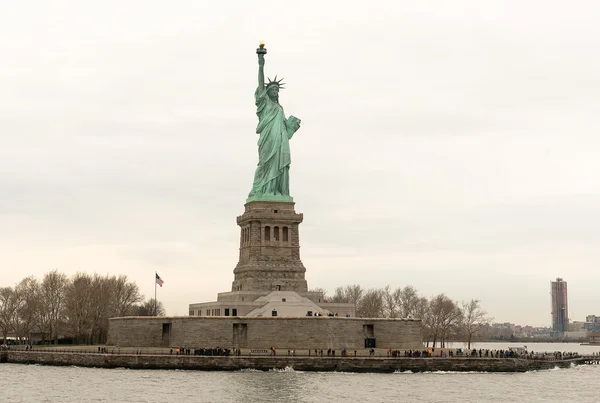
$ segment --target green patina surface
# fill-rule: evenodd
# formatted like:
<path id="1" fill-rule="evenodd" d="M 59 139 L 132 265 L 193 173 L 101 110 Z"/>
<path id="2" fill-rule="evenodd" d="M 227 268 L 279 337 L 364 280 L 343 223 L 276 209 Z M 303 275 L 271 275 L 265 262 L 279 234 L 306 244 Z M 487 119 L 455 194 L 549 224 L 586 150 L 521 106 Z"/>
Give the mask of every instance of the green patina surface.
<path id="1" fill-rule="evenodd" d="M 292 197 L 288 195 L 266 194 L 256 194 L 248 197 L 246 201 L 248 203 L 254 201 L 266 201 L 287 202 L 293 202 L 293 198 Z"/>
<path id="2" fill-rule="evenodd" d="M 258 80 L 258 86 L 255 92 L 255 101 L 259 122 L 255 131 L 259 135 L 258 146 L 259 159 L 255 173 L 252 189 L 246 201 L 268 201 L 289 202 L 293 201 L 289 191 L 289 170 L 291 162 L 291 155 L 289 141 L 300 126 L 300 119 L 290 115 L 286 120 L 283 108 L 279 103 L 279 91 L 283 84 L 276 79 L 265 84 L 264 69 L 266 49 L 262 43 L 257 52 L 259 65 Z"/>

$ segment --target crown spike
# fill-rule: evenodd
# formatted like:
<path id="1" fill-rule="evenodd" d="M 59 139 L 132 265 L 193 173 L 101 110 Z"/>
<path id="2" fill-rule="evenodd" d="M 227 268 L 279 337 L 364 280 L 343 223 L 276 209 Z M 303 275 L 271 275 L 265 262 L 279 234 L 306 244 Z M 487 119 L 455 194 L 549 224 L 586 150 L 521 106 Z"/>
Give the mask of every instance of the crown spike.
<path id="1" fill-rule="evenodd" d="M 276 85 L 279 89 L 286 89 L 282 86 L 286 85 L 283 82 L 283 78 L 279 79 L 278 78 L 277 74 L 272 81 L 271 78 L 267 77 L 268 81 L 268 82 L 265 83 L 265 87 L 268 87 L 272 85 Z"/>

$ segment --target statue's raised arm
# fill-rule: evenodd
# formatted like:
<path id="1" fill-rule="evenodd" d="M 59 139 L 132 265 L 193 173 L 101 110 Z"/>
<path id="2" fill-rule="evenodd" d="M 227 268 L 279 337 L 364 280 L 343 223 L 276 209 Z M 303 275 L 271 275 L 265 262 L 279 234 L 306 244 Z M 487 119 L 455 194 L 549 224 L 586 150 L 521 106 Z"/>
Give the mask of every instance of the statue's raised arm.
<path id="1" fill-rule="evenodd" d="M 258 87 L 259 91 L 264 90 L 265 86 L 264 87 L 265 82 L 264 77 L 264 67 L 265 61 L 264 56 L 266 53 L 266 48 L 264 48 L 264 42 L 261 42 L 258 49 L 257 50 L 259 69 L 258 74 Z"/>
<path id="2" fill-rule="evenodd" d="M 277 80 L 277 76 L 265 83 L 264 69 L 266 50 L 262 42 L 256 50 L 259 65 L 258 76 L 258 87 L 255 93 L 256 114 L 259 120 L 256 131 L 259 136 L 258 143 L 259 159 L 254 178 L 253 187 L 246 202 L 257 201 L 267 201 L 290 202 L 294 201 L 289 194 L 289 168 L 291 162 L 289 140 L 300 127 L 300 119 L 292 116 L 286 119 L 283 109 L 279 102 L 279 90 L 283 88 L 282 80 Z"/>

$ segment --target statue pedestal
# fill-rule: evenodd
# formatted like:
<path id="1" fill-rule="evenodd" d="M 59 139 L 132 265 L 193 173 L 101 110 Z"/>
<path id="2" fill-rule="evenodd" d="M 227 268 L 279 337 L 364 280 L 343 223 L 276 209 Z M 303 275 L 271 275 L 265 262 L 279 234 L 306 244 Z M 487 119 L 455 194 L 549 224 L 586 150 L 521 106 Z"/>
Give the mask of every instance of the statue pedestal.
<path id="1" fill-rule="evenodd" d="M 266 202 L 293 203 L 293 199 L 291 196 L 279 195 L 252 195 L 254 196 L 249 196 L 246 201 L 246 203 L 257 202 Z"/>
<path id="2" fill-rule="evenodd" d="M 293 202 L 275 201 L 252 201 L 245 204 L 245 211 L 243 215 L 237 217 L 237 223 L 241 228 L 239 261 L 234 271 L 234 280 L 232 284 L 232 291 L 285 291 L 304 292 L 308 291 L 305 275 L 306 270 L 300 258 L 299 251 L 299 237 L 298 226 L 303 220 L 303 215 L 295 212 Z"/>

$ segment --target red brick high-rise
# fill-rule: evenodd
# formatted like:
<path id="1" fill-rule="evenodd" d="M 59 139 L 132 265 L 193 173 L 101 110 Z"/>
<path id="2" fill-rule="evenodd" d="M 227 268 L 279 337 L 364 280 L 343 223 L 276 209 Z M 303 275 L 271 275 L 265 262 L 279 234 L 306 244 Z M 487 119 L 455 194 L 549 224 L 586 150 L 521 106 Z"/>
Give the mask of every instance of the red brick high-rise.
<path id="1" fill-rule="evenodd" d="M 556 281 L 551 281 L 551 297 L 552 327 L 554 331 L 563 332 L 568 331 L 569 324 L 568 313 L 568 305 L 567 282 L 561 278 L 557 278 Z"/>

